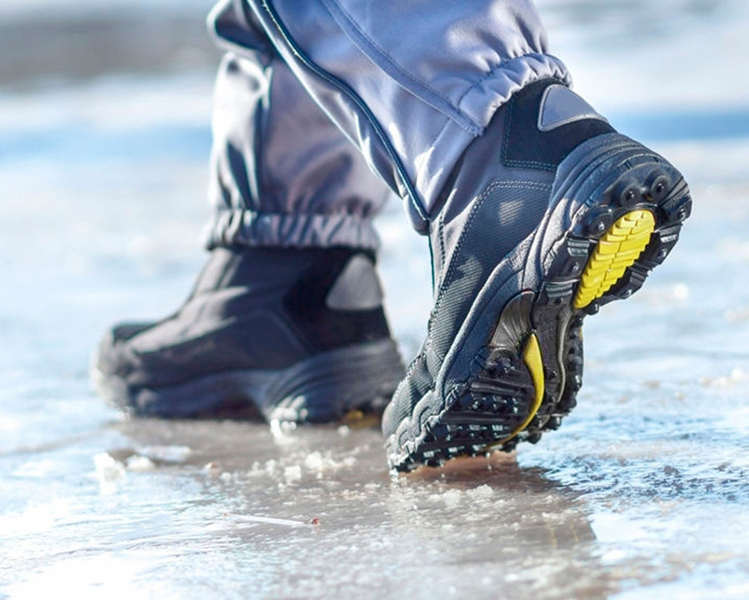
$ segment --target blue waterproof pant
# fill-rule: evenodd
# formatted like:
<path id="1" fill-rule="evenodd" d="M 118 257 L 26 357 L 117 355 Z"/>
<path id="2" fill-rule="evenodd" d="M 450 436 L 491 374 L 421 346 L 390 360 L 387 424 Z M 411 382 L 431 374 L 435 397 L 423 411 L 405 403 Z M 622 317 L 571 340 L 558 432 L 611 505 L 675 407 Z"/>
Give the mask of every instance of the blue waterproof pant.
<path id="1" fill-rule="evenodd" d="M 405 200 L 408 214 L 417 231 L 426 232 L 435 202 L 467 144 L 482 134 L 494 113 L 515 91 L 538 79 L 553 77 L 568 82 L 569 76 L 563 62 L 547 53 L 546 35 L 531 0 L 222 0 L 209 16 L 209 26 L 220 46 L 227 51 L 217 77 L 213 123 L 214 140 L 209 196 L 217 211 L 208 231 L 208 247 L 238 244 L 274 246 L 348 246 L 375 249 L 378 243 L 371 221 L 393 190 Z"/>

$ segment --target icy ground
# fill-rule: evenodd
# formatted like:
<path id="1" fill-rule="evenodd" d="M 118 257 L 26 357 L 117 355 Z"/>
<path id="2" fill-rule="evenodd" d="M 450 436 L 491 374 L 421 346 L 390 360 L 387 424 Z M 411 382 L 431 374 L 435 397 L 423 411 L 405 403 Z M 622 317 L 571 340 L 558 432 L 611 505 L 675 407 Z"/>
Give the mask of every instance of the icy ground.
<path id="1" fill-rule="evenodd" d="M 16 80 L 7 68 L 0 90 L 0 599 L 50 598 L 356 598 L 718 599 L 749 597 L 749 101 L 747 74 L 749 9 L 739 1 L 606 2 L 547 0 L 539 3 L 550 25 L 553 51 L 571 63 L 579 87 L 626 132 L 643 137 L 684 169 L 695 195 L 695 212 L 674 255 L 630 301 L 609 306 L 585 323 L 586 373 L 579 406 L 559 430 L 514 455 L 467 461 L 392 479 L 386 470 L 379 431 L 330 426 L 284 432 L 249 423 L 126 421 L 91 394 L 87 377 L 89 356 L 103 329 L 120 318 L 155 318 L 173 310 L 186 294 L 204 258 L 197 241 L 208 210 L 204 203 L 211 73 L 203 66 L 150 74 L 136 68 L 72 83 Z M 380 221 L 390 318 L 406 356 L 414 353 L 430 307 L 428 255 L 424 240 L 411 233 L 395 201 Z M 32 23 L 43 0 L 28 3 L 3 1 L 8 18 Z M 114 6 L 142 14 L 144 5 L 120 0 Z M 67 18 L 63 8 L 98 4 L 47 2 Z"/>

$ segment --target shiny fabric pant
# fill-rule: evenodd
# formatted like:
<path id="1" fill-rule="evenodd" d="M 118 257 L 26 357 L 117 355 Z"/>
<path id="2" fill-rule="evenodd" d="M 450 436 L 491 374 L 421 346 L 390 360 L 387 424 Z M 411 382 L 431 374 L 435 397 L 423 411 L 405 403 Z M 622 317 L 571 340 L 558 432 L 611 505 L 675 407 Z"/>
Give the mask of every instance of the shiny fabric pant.
<path id="1" fill-rule="evenodd" d="M 552 77 L 569 82 L 566 66 L 547 52 L 546 35 L 531 0 L 222 0 L 213 10 L 207 22 L 219 46 L 226 51 L 218 73 L 214 103 L 210 198 L 217 212 L 207 231 L 208 248 L 235 245 L 305 247 L 347 246 L 375 250 L 379 242 L 371 221 L 392 194 L 402 197 L 415 230 L 427 232 L 434 207 L 463 151 L 486 127 L 495 111 L 522 87 L 539 79 Z"/>

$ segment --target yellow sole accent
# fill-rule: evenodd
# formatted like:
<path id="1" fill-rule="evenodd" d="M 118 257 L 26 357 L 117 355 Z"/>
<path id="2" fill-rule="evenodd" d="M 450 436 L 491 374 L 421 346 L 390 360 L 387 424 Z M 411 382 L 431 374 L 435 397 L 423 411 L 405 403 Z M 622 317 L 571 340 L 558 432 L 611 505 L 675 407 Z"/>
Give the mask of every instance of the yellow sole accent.
<path id="1" fill-rule="evenodd" d="M 578 291 L 573 304 L 575 309 L 585 308 L 593 301 L 601 297 L 617 282 L 621 279 L 625 272 L 637 259 L 648 244 L 655 227 L 655 219 L 651 211 L 645 210 L 636 210 L 626 214 L 616 221 L 598 243 L 585 268 Z"/>
<path id="2" fill-rule="evenodd" d="M 535 334 L 531 334 L 526 343 L 523 353 L 523 360 L 530 373 L 535 390 L 535 396 L 527 417 L 510 435 L 499 441 L 489 445 L 483 450 L 487 452 L 499 447 L 516 436 L 528 427 L 541 406 L 543 400 L 545 389 L 544 368 L 539 343 Z"/>

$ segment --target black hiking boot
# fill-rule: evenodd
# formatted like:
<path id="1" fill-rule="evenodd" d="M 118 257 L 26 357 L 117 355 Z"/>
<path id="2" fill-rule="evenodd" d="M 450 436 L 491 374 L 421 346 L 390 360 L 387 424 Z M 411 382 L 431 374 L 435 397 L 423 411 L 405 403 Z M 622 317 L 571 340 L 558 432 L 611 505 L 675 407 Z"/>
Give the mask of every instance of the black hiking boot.
<path id="1" fill-rule="evenodd" d="M 663 157 L 617 132 L 581 98 L 555 80 L 544 80 L 525 87 L 497 112 L 485 133 L 468 147 L 454 173 L 430 230 L 436 296 L 426 339 L 382 418 L 389 463 L 396 470 L 408 470 L 420 465 L 440 466 L 448 458 L 513 449 L 519 441 L 537 442 L 544 431 L 558 428 L 562 418 L 574 407 L 582 379 L 582 320 L 610 301 L 626 298 L 641 287 L 649 272 L 668 257 L 691 210 L 690 192 L 680 173 Z"/>
<path id="2" fill-rule="evenodd" d="M 156 323 L 116 325 L 103 339 L 94 361 L 93 379 L 98 392 L 109 401 L 137 415 L 161 417 L 262 417 L 269 420 L 324 422 L 340 420 L 352 411 L 380 414 L 403 375 L 401 359 L 390 334 L 382 303 L 382 294 L 372 254 L 343 248 L 321 249 L 214 249 L 188 300 L 176 314 Z"/>

